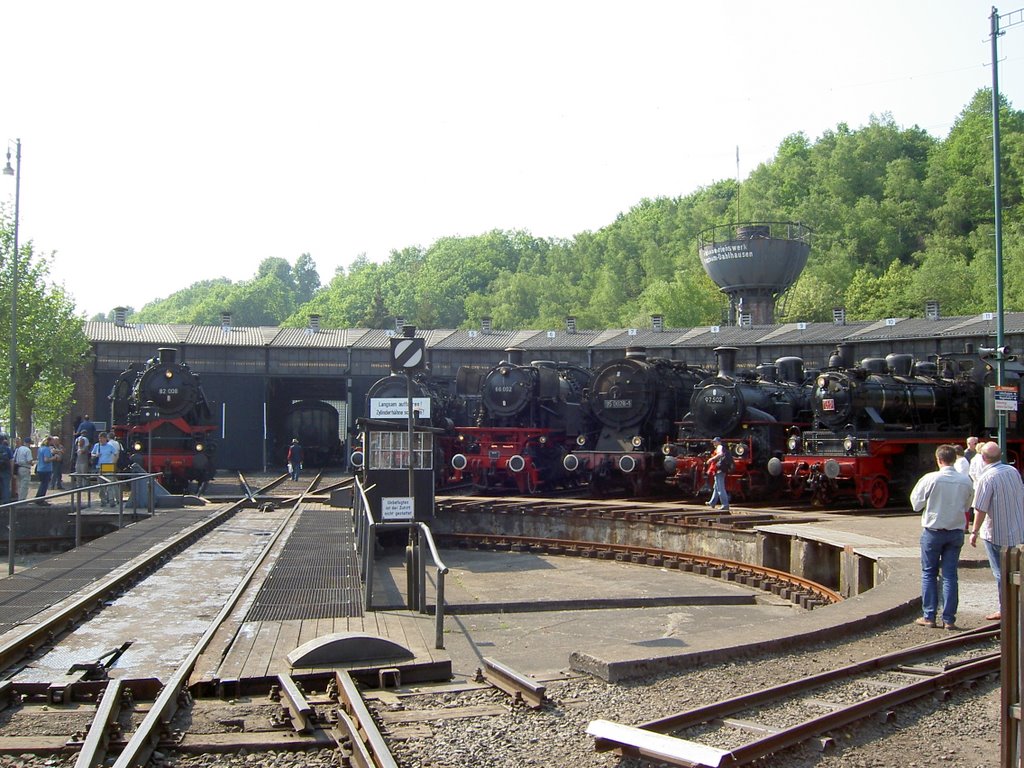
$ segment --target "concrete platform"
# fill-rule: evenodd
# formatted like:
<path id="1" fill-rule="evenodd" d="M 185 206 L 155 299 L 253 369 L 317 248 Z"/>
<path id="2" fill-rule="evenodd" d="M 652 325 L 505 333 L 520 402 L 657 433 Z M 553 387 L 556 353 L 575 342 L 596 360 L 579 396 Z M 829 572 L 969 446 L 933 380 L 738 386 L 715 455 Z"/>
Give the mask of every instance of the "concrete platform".
<path id="1" fill-rule="evenodd" d="M 919 516 L 825 515 L 817 523 L 764 525 L 765 532 L 822 544 L 876 559 L 877 586 L 842 602 L 808 611 L 762 591 L 678 571 L 620 562 L 531 554 L 445 550 L 441 555 L 451 570 L 446 581 L 446 601 L 452 614 L 446 618 L 445 643 L 456 675 L 471 676 L 486 655 L 525 673 L 545 678 L 570 669 L 614 681 L 731 658 L 769 647 L 781 648 L 805 641 L 835 637 L 837 632 L 867 630 L 893 619 L 917 617 L 920 605 Z M 998 605 L 997 590 L 983 550 L 965 546 L 961 556 L 959 624 L 966 628 L 978 627 Z M 401 560 L 395 557 L 386 561 L 387 574 L 378 573 L 376 584 L 389 582 L 394 598 L 405 584 Z M 427 569 L 431 584 L 427 598 L 432 602 L 433 569 Z M 931 638 L 923 628 L 922 641 Z"/>

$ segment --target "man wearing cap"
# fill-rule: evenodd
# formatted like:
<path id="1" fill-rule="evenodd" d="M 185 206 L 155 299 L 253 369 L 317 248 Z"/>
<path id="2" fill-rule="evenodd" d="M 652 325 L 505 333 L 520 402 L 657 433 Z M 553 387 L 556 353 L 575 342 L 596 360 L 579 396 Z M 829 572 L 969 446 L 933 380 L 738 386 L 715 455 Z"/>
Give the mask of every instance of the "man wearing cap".
<path id="1" fill-rule="evenodd" d="M 714 437 L 712 441 L 714 448 L 712 455 L 708 460 L 706 466 L 708 473 L 713 475 L 713 490 L 712 495 L 706 506 L 714 508 L 720 503 L 724 512 L 730 511 L 728 494 L 726 488 L 727 469 L 723 464 L 726 449 L 720 437 Z"/>

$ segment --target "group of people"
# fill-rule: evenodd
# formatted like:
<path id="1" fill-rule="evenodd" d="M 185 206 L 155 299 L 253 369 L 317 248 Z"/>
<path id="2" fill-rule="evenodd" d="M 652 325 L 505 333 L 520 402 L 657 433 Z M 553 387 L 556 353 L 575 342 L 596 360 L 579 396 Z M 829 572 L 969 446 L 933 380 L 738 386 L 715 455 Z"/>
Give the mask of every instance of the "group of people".
<path id="1" fill-rule="evenodd" d="M 75 435 L 69 458 L 60 436 L 47 436 L 40 441 L 33 456 L 30 438 L 15 437 L 15 447 L 11 448 L 8 436 L 0 434 L 0 503 L 9 503 L 16 494 L 18 500 L 26 500 L 29 494 L 31 478 L 34 470 L 38 483 L 34 499 L 36 504 L 43 506 L 50 505 L 45 496 L 50 489 L 63 490 L 64 459 L 73 460 L 75 487 L 82 487 L 90 483 L 87 475 L 93 472 L 108 475 L 115 475 L 122 448 L 113 433 L 100 432 L 86 414 L 75 425 Z M 101 506 L 117 506 L 119 494 L 118 487 L 105 487 L 100 491 Z"/>
<path id="2" fill-rule="evenodd" d="M 913 509 L 921 513 L 922 616 L 915 621 L 919 625 L 955 630 L 959 596 L 957 569 L 960 554 L 966 538 L 972 547 L 977 547 L 980 538 L 999 590 L 1000 610 L 985 617 L 993 621 L 1001 618 L 1003 596 L 1002 589 L 1001 557 L 1007 548 L 1024 544 L 1024 482 L 1016 468 L 1003 462 L 1001 445 L 996 441 L 983 442 L 973 436 L 967 439 L 966 449 L 951 445 L 941 445 L 934 451 L 938 469 L 922 476 L 911 492 L 910 498 Z M 941 580 L 941 607 L 939 602 Z"/>

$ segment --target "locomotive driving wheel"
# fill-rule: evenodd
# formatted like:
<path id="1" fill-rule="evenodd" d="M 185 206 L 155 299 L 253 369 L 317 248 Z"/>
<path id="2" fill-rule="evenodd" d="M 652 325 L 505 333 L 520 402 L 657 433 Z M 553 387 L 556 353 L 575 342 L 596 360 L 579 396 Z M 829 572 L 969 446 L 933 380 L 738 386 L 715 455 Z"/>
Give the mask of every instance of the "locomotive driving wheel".
<path id="1" fill-rule="evenodd" d="M 876 475 L 870 479 L 867 490 L 866 499 L 867 503 L 874 509 L 880 509 L 886 506 L 888 502 L 890 494 L 888 481 L 882 475 Z"/>

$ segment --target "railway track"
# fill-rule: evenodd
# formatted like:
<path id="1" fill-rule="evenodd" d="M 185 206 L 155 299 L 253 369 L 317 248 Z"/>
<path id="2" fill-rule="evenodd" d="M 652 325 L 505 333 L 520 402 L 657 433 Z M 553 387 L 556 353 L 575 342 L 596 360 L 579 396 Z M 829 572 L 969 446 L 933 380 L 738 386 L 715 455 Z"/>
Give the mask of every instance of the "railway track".
<path id="1" fill-rule="evenodd" d="M 664 717 L 635 727 L 605 720 L 592 721 L 587 729 L 598 751 L 615 750 L 624 755 L 647 758 L 672 765 L 702 768 L 745 765 L 771 754 L 815 739 L 823 750 L 832 745 L 827 732 L 878 715 L 893 719 L 897 707 L 928 695 L 947 696 L 950 689 L 1000 672 L 999 628 L 996 624 L 870 659 Z"/>

